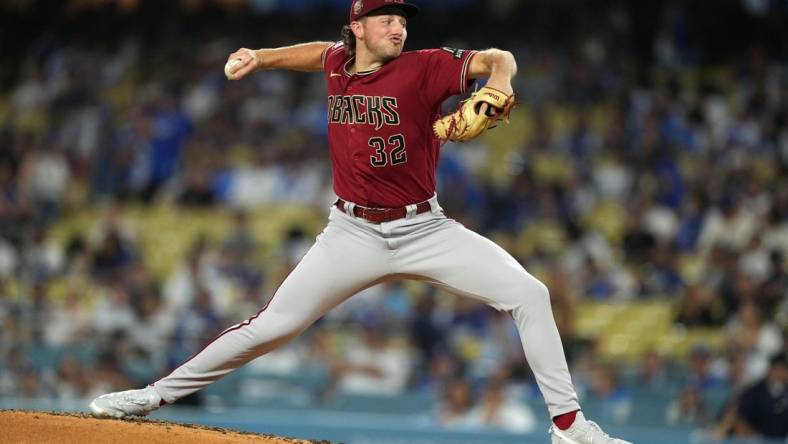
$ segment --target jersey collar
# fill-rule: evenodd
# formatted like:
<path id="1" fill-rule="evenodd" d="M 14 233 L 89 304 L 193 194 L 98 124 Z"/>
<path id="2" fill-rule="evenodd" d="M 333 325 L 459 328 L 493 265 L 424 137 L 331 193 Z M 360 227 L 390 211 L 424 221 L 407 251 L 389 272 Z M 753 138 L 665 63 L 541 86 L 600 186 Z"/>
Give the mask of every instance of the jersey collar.
<path id="1" fill-rule="evenodd" d="M 355 60 L 355 56 L 351 56 L 345 63 L 343 69 L 345 76 L 351 77 L 355 74 L 350 73 L 349 68 Z M 366 76 L 374 73 L 380 70 L 385 64 L 370 70 L 362 71 L 355 73 L 356 76 Z"/>

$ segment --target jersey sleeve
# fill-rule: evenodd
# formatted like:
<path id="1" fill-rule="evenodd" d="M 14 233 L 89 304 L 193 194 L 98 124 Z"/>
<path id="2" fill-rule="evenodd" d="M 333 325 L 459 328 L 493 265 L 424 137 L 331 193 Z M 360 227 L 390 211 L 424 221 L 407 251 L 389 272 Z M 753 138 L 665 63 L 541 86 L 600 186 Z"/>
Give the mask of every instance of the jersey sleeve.
<path id="1" fill-rule="evenodd" d="M 324 72 L 328 73 L 344 61 L 346 54 L 343 42 L 336 42 L 335 44 L 326 48 L 323 52 L 321 56 Z"/>
<path id="2" fill-rule="evenodd" d="M 431 105 L 440 104 L 450 96 L 465 93 L 469 86 L 473 84 L 473 80 L 467 77 L 468 66 L 476 51 L 446 48 L 419 51 L 419 55 L 424 59 L 424 70 L 422 90 Z"/>

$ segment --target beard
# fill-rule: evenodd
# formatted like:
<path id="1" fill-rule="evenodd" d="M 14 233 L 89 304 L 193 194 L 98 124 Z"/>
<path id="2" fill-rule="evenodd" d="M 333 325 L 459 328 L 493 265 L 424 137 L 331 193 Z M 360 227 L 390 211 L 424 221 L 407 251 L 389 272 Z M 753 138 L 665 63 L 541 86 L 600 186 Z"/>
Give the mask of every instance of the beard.
<path id="1" fill-rule="evenodd" d="M 374 55 L 376 59 L 386 62 L 393 60 L 397 58 L 401 55 L 402 51 L 402 46 L 395 45 L 390 43 L 384 43 L 370 47 L 368 44 L 367 47 L 368 51 Z"/>

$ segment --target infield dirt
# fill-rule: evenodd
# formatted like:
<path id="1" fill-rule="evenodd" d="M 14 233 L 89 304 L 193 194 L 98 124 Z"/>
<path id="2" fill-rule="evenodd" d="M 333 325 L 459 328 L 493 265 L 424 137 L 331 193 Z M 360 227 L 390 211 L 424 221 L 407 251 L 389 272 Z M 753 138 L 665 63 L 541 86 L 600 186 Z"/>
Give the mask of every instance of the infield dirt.
<path id="1" fill-rule="evenodd" d="M 142 419 L 128 420 L 97 419 L 85 414 L 50 413 L 7 410 L 0 412 L 0 443 L 24 443 L 47 444 L 94 443 L 98 444 L 109 443 L 184 444 L 206 443 L 213 444 L 255 443 L 262 444 L 330 444 L 326 441 L 319 442 L 276 437 L 201 426 Z"/>

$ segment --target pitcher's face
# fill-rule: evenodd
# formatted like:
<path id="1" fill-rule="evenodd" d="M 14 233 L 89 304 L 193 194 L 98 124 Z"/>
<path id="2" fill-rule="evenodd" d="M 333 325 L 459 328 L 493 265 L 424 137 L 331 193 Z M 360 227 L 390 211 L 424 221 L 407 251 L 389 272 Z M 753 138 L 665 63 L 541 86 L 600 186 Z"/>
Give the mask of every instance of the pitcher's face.
<path id="1" fill-rule="evenodd" d="M 403 49 L 407 36 L 407 19 L 403 16 L 396 14 L 385 14 L 383 15 L 375 15 L 366 17 L 360 21 L 361 25 L 356 35 L 360 43 L 366 46 L 367 50 L 378 59 L 385 62 L 399 57 Z"/>

